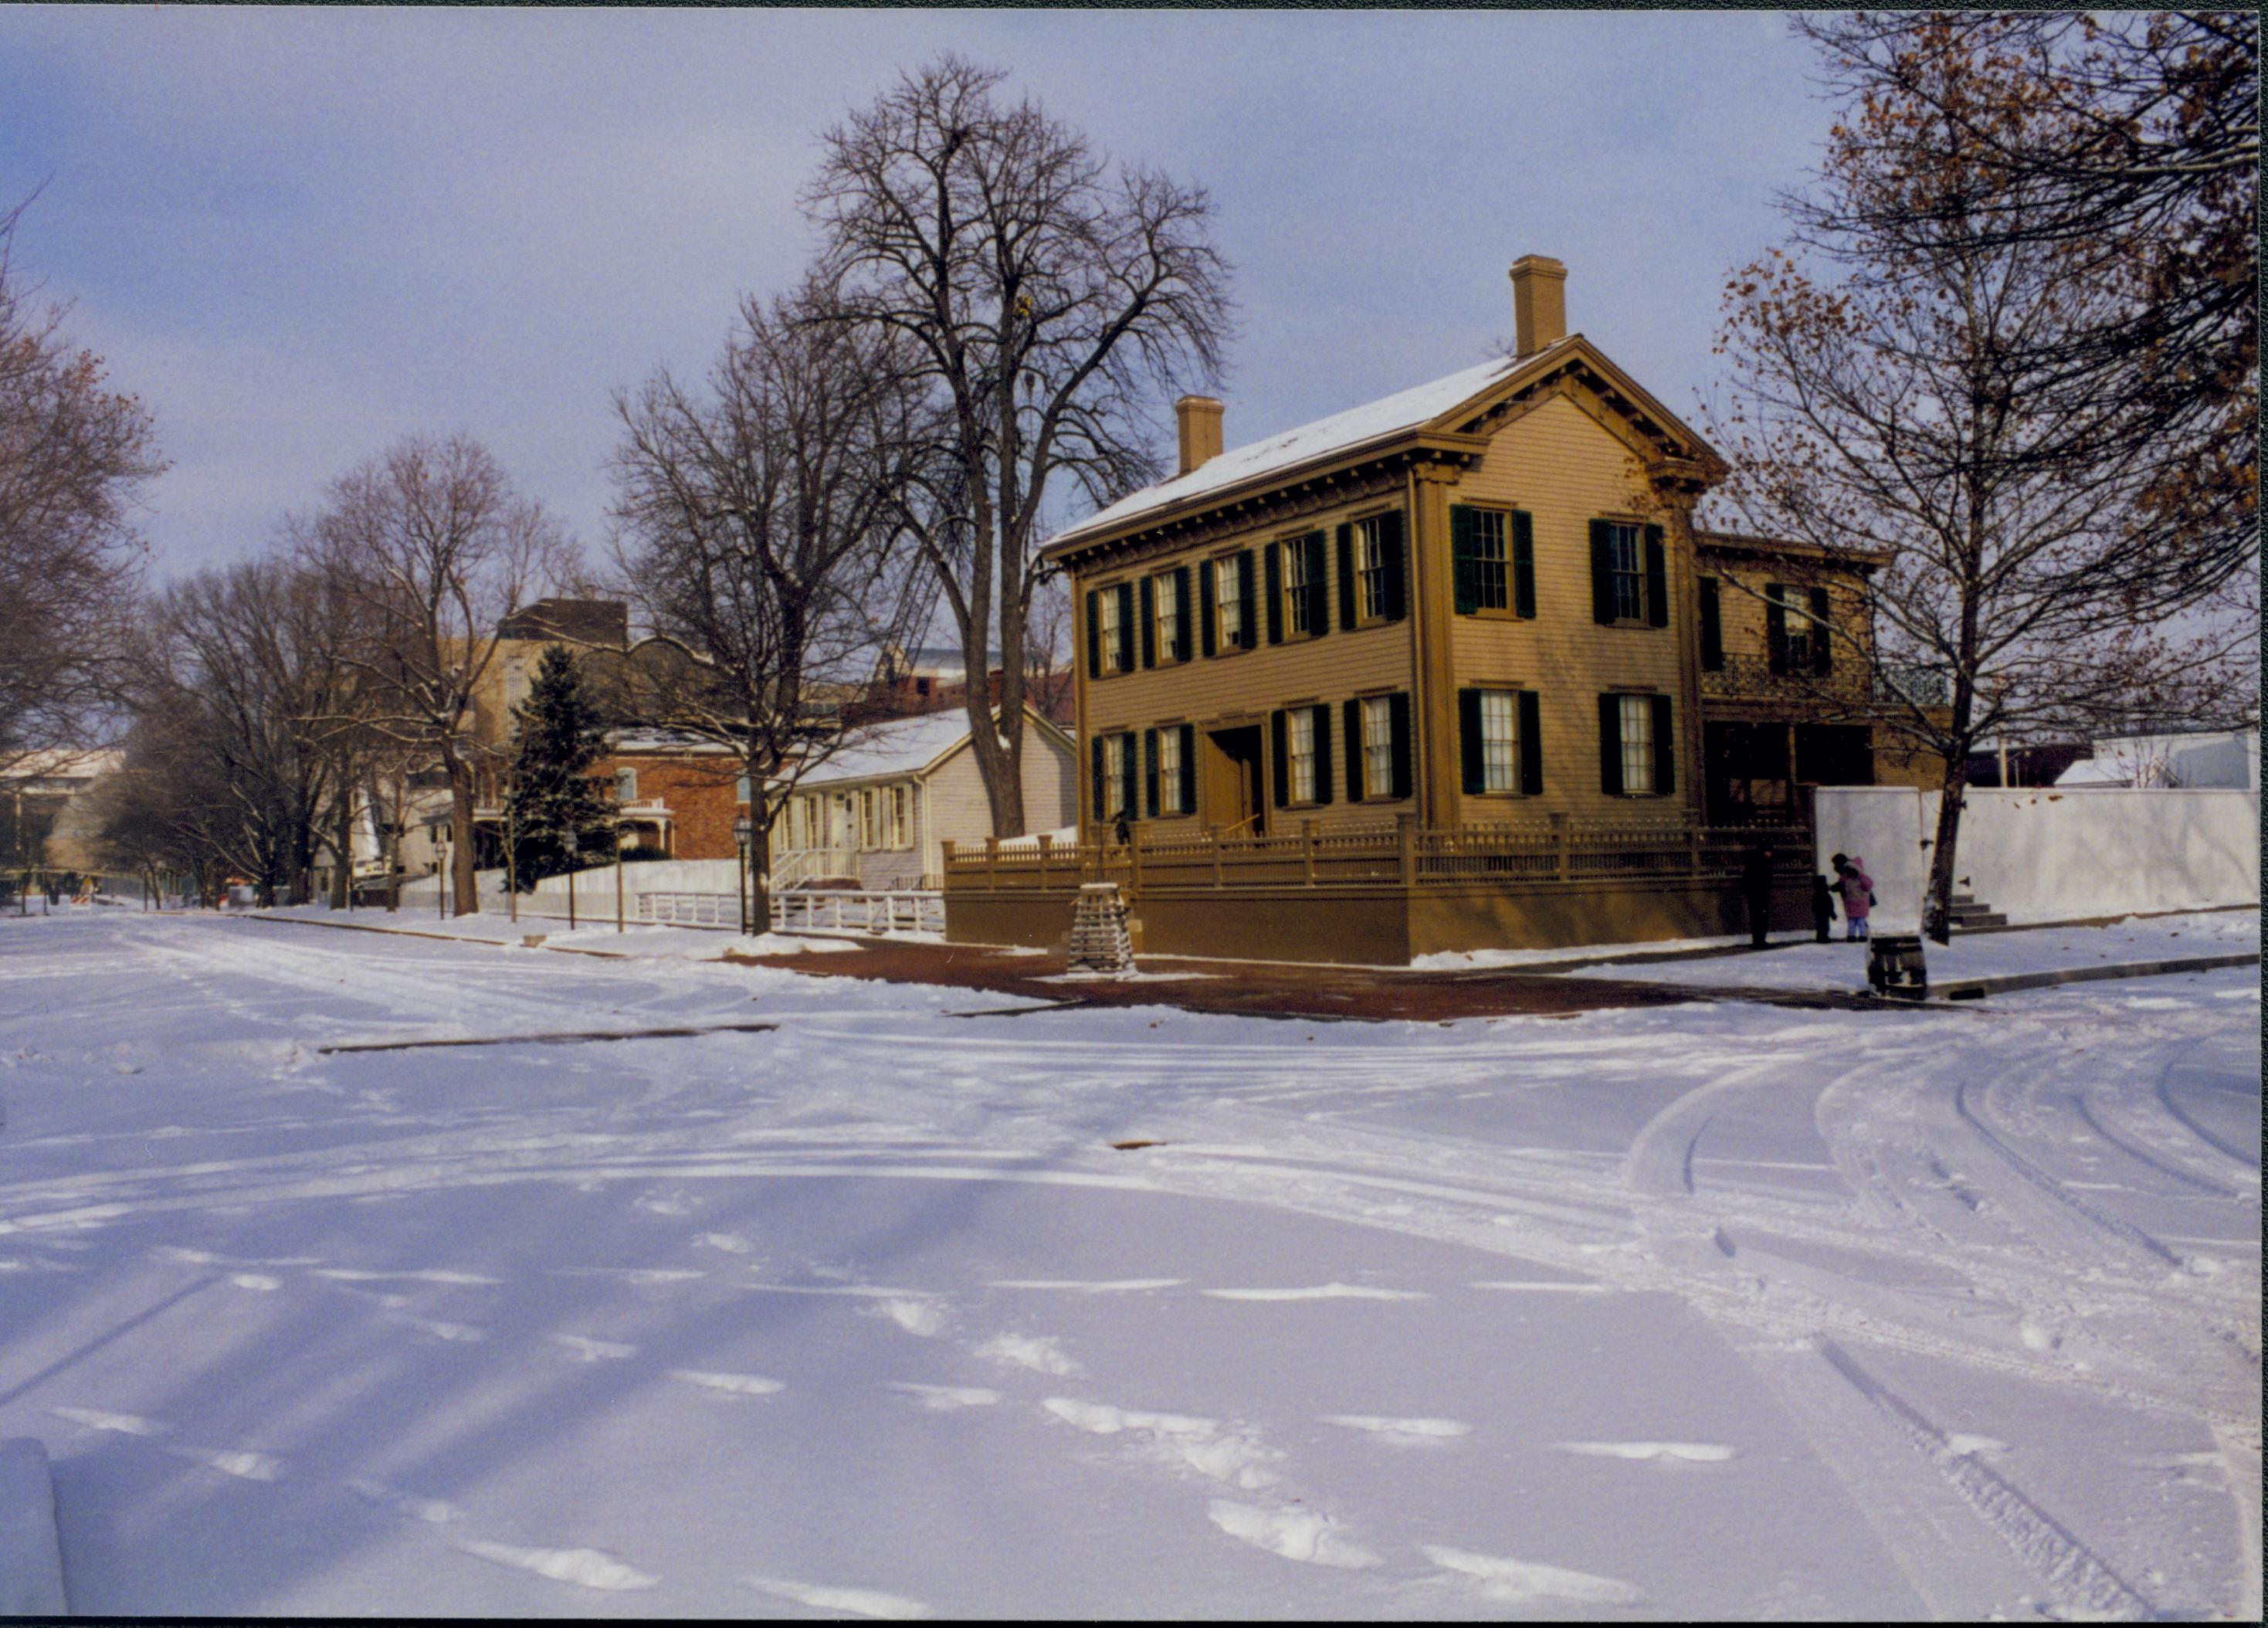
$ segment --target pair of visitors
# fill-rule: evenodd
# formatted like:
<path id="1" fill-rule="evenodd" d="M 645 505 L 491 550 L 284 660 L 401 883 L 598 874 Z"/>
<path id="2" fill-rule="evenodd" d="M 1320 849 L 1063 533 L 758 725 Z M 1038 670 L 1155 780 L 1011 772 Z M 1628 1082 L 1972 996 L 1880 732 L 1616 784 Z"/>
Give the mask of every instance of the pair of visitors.
<path id="1" fill-rule="evenodd" d="M 1846 941 L 1869 939 L 1869 916 L 1874 902 L 1871 876 L 1864 870 L 1863 860 L 1837 853 L 1831 856 L 1830 863 L 1837 879 L 1836 888 L 1842 900 L 1846 925 Z"/>

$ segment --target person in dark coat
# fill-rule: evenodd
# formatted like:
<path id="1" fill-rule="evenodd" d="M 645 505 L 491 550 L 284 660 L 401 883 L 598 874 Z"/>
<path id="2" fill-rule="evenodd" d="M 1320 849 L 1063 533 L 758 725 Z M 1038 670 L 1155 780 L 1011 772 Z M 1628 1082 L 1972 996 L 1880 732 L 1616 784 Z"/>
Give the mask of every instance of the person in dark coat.
<path id="1" fill-rule="evenodd" d="M 1122 807 L 1116 816 L 1113 827 L 1113 837 L 1117 845 L 1123 847 L 1130 847 L 1131 835 L 1130 821 L 1127 811 Z"/>
<path id="2" fill-rule="evenodd" d="M 1811 906 L 1815 940 L 1822 944 L 1830 941 L 1831 926 L 1835 915 L 1834 894 L 1825 876 L 1814 874 Z"/>
<path id="3" fill-rule="evenodd" d="M 1750 851 L 1742 871 L 1742 886 L 1749 922 L 1752 947 L 1762 947 L 1767 943 L 1772 882 L 1774 852 L 1769 846 L 1759 846 Z"/>

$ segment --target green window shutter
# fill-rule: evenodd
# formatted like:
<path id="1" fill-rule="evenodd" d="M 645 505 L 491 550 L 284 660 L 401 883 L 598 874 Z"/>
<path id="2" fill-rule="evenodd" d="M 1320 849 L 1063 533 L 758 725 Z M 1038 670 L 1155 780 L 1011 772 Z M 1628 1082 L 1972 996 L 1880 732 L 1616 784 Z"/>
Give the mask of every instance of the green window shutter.
<path id="1" fill-rule="evenodd" d="M 1663 528 L 1656 524 L 1644 527 L 1644 556 L 1648 622 L 1654 627 L 1668 627 L 1669 621 L 1669 606 Z"/>
<path id="2" fill-rule="evenodd" d="M 1653 748 L 1655 795 L 1668 797 L 1675 793 L 1676 754 L 1672 716 L 1672 701 L 1668 696 L 1656 696 L 1652 698 Z"/>
<path id="3" fill-rule="evenodd" d="M 1602 791 L 1608 796 L 1621 796 L 1624 792 L 1621 751 L 1619 696 L 1609 693 L 1599 696 L 1600 744 Z"/>
<path id="4" fill-rule="evenodd" d="M 1160 814 L 1159 734 L 1155 728 L 1145 730 L 1143 739 L 1145 785 L 1144 807 L 1149 818 L 1157 818 Z"/>
<path id="5" fill-rule="evenodd" d="M 1329 804 L 1333 800 L 1332 732 L 1329 707 L 1326 704 L 1311 708 L 1314 755 L 1315 803 Z"/>
<path id="6" fill-rule="evenodd" d="M 1786 603 L 1788 593 L 1786 584 L 1767 583 L 1765 590 L 1769 671 L 1775 675 L 1786 675 L 1789 669 L 1789 658 Z"/>
<path id="7" fill-rule="evenodd" d="M 1181 735 L 1179 809 L 1185 814 L 1194 814 L 1197 810 L 1195 726 L 1186 724 L 1178 726 Z"/>
<path id="8" fill-rule="evenodd" d="M 1543 791 L 1543 755 L 1540 726 L 1540 704 L 1537 691 L 1518 691 L 1518 718 L 1521 790 L 1526 795 L 1538 795 Z"/>
<path id="9" fill-rule="evenodd" d="M 1200 608 L 1200 630 L 1203 653 L 1209 658 L 1217 652 L 1217 611 L 1215 593 L 1216 570 L 1211 561 L 1206 561 L 1198 567 Z"/>
<path id="10" fill-rule="evenodd" d="M 1286 714 L 1279 710 L 1271 714 L 1271 730 L 1272 800 L 1276 808 L 1286 807 L 1289 800 L 1289 766 Z"/>
<path id="11" fill-rule="evenodd" d="M 1594 622 L 1609 625 L 1616 620 L 1614 598 L 1609 521 L 1593 519 L 1589 524 L 1591 566 Z"/>
<path id="12" fill-rule="evenodd" d="M 1344 735 L 1347 770 L 1346 778 L 1347 799 L 1351 803 L 1364 800 L 1367 790 L 1365 784 L 1366 764 L 1362 747 L 1362 702 L 1358 699 L 1348 699 L 1343 705 Z"/>
<path id="13" fill-rule="evenodd" d="M 1467 795 L 1480 795 L 1485 785 L 1481 693 L 1478 689 L 1464 689 L 1459 691 L 1460 745 L 1462 788 Z"/>
<path id="14" fill-rule="evenodd" d="M 1091 795 L 1089 819 L 1091 822 L 1099 822 L 1105 818 L 1106 795 L 1106 766 L 1104 740 L 1101 736 L 1090 738 L 1091 759 Z"/>
<path id="15" fill-rule="evenodd" d="M 1719 671 L 1724 666 L 1719 580 L 1712 576 L 1699 578 L 1699 642 L 1701 667 L 1705 671 Z"/>
<path id="16" fill-rule="evenodd" d="M 1379 541 L 1384 572 L 1383 615 L 1389 620 L 1402 620 L 1407 614 L 1406 573 L 1403 513 L 1398 509 L 1381 517 L 1377 522 Z"/>
<path id="17" fill-rule="evenodd" d="M 1528 512 L 1514 510 L 1512 516 L 1512 561 L 1515 615 L 1532 620 L 1537 615 L 1532 516 Z"/>
<path id="18" fill-rule="evenodd" d="M 1475 527 L 1473 509 L 1466 505 L 1451 505 L 1450 512 L 1454 613 L 1458 615 L 1471 615 L 1477 609 L 1479 596 L 1474 538 Z"/>
<path id="19" fill-rule="evenodd" d="M 1307 567 L 1307 621 L 1313 634 L 1319 637 L 1330 631 L 1329 608 L 1326 567 L 1327 546 L 1325 534 L 1317 530 L 1302 539 L 1300 544 L 1305 550 Z"/>
<path id="20" fill-rule="evenodd" d="M 1091 590 L 1086 594 L 1086 668 L 1091 680 L 1101 676 L 1101 654 L 1099 596 L 1098 591 Z"/>
<path id="21" fill-rule="evenodd" d="M 1136 657 L 1135 641 L 1132 636 L 1135 604 L 1134 590 L 1131 584 L 1122 584 L 1116 589 L 1120 603 L 1120 624 L 1122 631 L 1120 669 L 1122 673 L 1134 671 Z"/>
<path id="22" fill-rule="evenodd" d="M 1815 622 L 1811 631 L 1813 672 L 1818 675 L 1827 675 L 1832 671 L 1831 643 L 1829 635 L 1829 620 L 1830 610 L 1829 591 L 1823 587 L 1814 587 L 1809 592 L 1810 609 Z"/>
<path id="23" fill-rule="evenodd" d="M 1140 656 L 1142 667 L 1146 670 L 1154 668 L 1157 661 L 1155 634 L 1155 594 L 1153 579 L 1146 575 L 1139 582 L 1140 628 Z"/>
<path id="24" fill-rule="evenodd" d="M 1255 584 L 1256 574 L 1253 550 L 1241 551 L 1238 556 L 1238 577 L 1240 597 L 1240 644 L 1241 648 L 1249 649 L 1256 647 L 1258 637 Z"/>
<path id="25" fill-rule="evenodd" d="M 1189 566 L 1180 566 L 1174 572 L 1176 586 L 1175 604 L 1176 615 L 1173 657 L 1175 661 L 1187 661 L 1191 656 L 1191 571 Z"/>
<path id="26" fill-rule="evenodd" d="M 1281 645 L 1283 638 L 1282 613 L 1283 581 L 1280 555 L 1284 544 L 1271 543 L 1264 547 L 1266 616 L 1267 639 L 1270 645 Z"/>
<path id="27" fill-rule="evenodd" d="M 1358 624 L 1357 587 L 1351 524 L 1343 523 L 1336 529 L 1336 548 L 1340 626 L 1351 630 Z"/>
<path id="28" fill-rule="evenodd" d="M 1122 754 L 1122 802 L 1130 821 L 1140 817 L 1141 807 L 1138 800 L 1140 766 L 1138 755 L 1138 742 L 1131 731 L 1122 734 L 1123 748 Z"/>
<path id="29" fill-rule="evenodd" d="M 1397 799 L 1408 798 L 1411 793 L 1411 762 L 1410 718 L 1410 696 L 1405 691 L 1388 696 L 1392 784 L 1389 796 Z"/>

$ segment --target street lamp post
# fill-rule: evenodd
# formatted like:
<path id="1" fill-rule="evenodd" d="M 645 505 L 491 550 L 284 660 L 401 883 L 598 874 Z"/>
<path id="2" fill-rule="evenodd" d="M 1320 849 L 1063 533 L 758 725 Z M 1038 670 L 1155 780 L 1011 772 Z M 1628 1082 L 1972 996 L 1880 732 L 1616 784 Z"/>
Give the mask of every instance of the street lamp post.
<path id="1" fill-rule="evenodd" d="M 571 829 L 563 833 L 562 844 L 567 861 L 568 870 L 571 934 L 576 930 L 577 859 L 579 843 L 578 834 Z"/>
<path id="2" fill-rule="evenodd" d="M 750 841 L 753 832 L 752 820 L 747 815 L 736 816 L 733 828 L 739 856 L 739 863 L 736 874 L 739 888 L 740 932 L 744 937 L 751 933 L 747 884 L 747 874 Z"/>
<path id="3" fill-rule="evenodd" d="M 625 931 L 625 904 L 623 853 L 625 831 L 618 825 L 613 832 L 615 865 L 617 886 L 617 931 L 620 934 Z"/>

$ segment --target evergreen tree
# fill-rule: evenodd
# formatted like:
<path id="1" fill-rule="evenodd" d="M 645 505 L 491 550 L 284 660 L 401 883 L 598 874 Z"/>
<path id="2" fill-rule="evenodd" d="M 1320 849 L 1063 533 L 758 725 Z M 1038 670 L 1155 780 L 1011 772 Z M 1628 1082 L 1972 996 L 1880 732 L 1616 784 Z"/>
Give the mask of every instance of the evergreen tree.
<path id="1" fill-rule="evenodd" d="M 610 806 L 590 771 L 605 747 L 599 713 L 566 647 L 554 645 L 546 649 L 526 703 L 515 711 L 519 725 L 506 799 L 508 828 L 515 840 L 514 868 L 519 887 L 527 890 L 543 877 L 565 873 L 571 867 L 563 838 L 571 830 L 583 854 L 606 853 L 610 846 L 607 833 Z"/>

